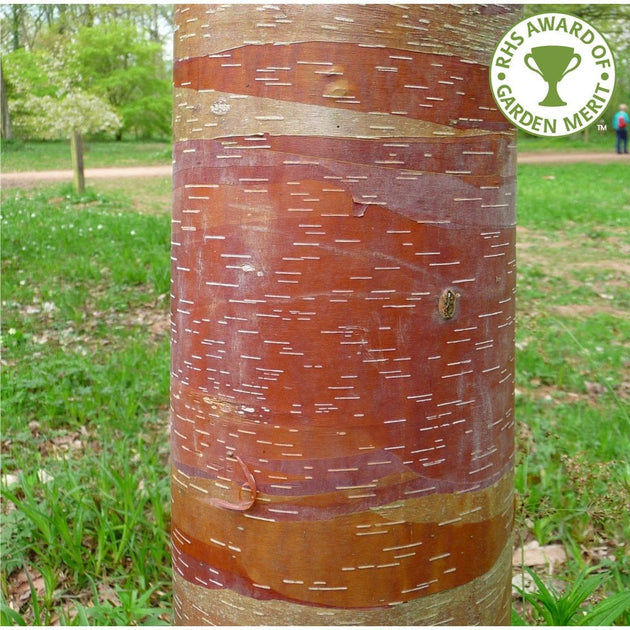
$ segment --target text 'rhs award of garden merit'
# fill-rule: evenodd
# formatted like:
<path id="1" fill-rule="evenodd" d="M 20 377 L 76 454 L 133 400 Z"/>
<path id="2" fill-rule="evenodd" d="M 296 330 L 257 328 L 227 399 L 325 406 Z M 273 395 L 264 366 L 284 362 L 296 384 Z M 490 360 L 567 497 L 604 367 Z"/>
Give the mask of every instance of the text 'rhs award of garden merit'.
<path id="1" fill-rule="evenodd" d="M 615 82 L 615 67 L 613 55 L 603 35 L 582 19 L 563 13 L 545 13 L 528 18 L 518 23 L 506 33 L 496 48 L 490 69 L 490 82 L 496 103 L 505 116 L 515 125 L 533 135 L 561 137 L 578 132 L 592 124 L 601 116 L 611 99 Z"/>

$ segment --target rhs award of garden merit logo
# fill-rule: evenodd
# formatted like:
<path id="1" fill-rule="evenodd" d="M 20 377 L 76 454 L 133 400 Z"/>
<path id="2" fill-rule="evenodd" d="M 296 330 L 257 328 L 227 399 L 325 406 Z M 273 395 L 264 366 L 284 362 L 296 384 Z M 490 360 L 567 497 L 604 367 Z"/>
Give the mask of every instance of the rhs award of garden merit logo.
<path id="1" fill-rule="evenodd" d="M 579 18 L 563 13 L 544 13 L 523 20 L 510 29 L 500 41 L 495 51 L 490 68 L 490 82 L 494 98 L 500 110 L 513 124 L 533 135 L 561 137 L 578 132 L 599 120 L 611 98 L 615 82 L 615 67 L 612 53 L 604 37 L 591 25 Z"/>

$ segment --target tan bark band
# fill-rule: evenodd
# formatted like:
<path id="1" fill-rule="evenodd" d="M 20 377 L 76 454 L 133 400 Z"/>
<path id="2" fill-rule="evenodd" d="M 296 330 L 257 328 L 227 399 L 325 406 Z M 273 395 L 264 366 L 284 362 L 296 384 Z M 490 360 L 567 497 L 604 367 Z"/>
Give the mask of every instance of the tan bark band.
<path id="1" fill-rule="evenodd" d="M 437 494 L 403 500 L 366 509 L 364 504 L 348 512 L 347 499 L 342 492 L 320 496 L 318 510 L 314 510 L 309 497 L 280 497 L 258 493 L 250 511 L 243 512 L 217 507 L 218 486 L 229 482 L 218 483 L 173 471 L 173 534 L 177 547 L 174 559 L 175 572 L 210 589 L 228 587 L 245 595 L 344 608 L 389 606 L 460 586 L 477 578 L 491 569 L 509 541 L 512 524 L 512 474 L 505 475 L 497 484 L 479 491 L 462 494 Z M 384 478 L 380 484 L 396 482 Z"/>
<path id="2" fill-rule="evenodd" d="M 201 92 L 185 88 L 176 88 L 174 96 L 174 137 L 181 141 L 191 139 L 209 139 L 236 135 L 243 136 L 260 134 L 335 137 L 376 138 L 457 136 L 462 135 L 488 135 L 487 131 L 472 130 L 457 132 L 445 125 L 388 114 L 359 112 L 316 105 L 298 103 L 266 98 L 215 91 Z"/>
<path id="3" fill-rule="evenodd" d="M 368 626 L 393 625 L 403 626 L 408 625 L 509 625 L 511 564 L 511 540 L 509 540 L 494 565 L 485 573 L 467 584 L 404 603 L 378 608 L 346 610 L 319 606 L 308 606 L 280 600 L 257 600 L 226 589 L 211 590 L 187 581 L 175 572 L 174 577 L 174 605 L 180 623 L 186 625 L 199 625 L 203 624 L 256 626 L 261 625 L 364 625 Z"/>

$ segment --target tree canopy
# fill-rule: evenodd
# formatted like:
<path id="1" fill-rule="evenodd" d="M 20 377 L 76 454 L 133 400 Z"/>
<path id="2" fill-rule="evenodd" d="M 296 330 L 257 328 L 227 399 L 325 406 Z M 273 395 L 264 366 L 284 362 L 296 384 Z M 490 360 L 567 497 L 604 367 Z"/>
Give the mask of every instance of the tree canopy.
<path id="1" fill-rule="evenodd" d="M 0 45 L 3 55 L 3 89 L 6 93 L 13 131 L 16 135 L 27 138 L 47 138 L 67 135 L 66 130 L 71 127 L 88 134 L 98 132 L 113 133 L 119 138 L 128 133 L 141 137 L 170 135 L 171 104 L 170 41 L 172 30 L 170 8 L 164 5 L 5 5 L 0 7 L 1 33 Z"/>

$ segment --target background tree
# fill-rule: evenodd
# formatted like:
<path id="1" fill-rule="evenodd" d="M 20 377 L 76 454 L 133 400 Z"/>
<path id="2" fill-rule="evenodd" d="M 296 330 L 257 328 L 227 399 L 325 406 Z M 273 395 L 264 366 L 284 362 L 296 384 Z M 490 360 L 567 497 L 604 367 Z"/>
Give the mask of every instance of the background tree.
<path id="1" fill-rule="evenodd" d="M 0 108 L 1 138 L 7 140 L 13 140 L 13 135 L 12 126 L 8 106 L 7 92 L 2 67 L 2 62 L 0 58 Z"/>
<path id="2" fill-rule="evenodd" d="M 121 114 L 123 122 L 121 131 L 129 131 L 141 136 L 150 136 L 155 134 L 170 135 L 171 89 L 171 79 L 160 59 L 161 44 L 151 39 L 138 36 L 138 25 L 128 20 L 114 22 L 102 23 L 94 26 L 80 29 L 72 45 L 72 53 L 68 56 L 76 65 L 76 71 L 83 79 L 83 88 L 103 97 Z"/>
<path id="3" fill-rule="evenodd" d="M 125 131 L 139 137 L 164 136 L 170 133 L 171 92 L 170 73 L 170 8 L 166 6 L 128 5 L 5 5 L 0 10 L 2 25 L 2 47 L 8 109 L 14 121 L 16 135 L 26 138 L 42 136 L 40 131 L 32 127 L 33 113 L 25 109 L 26 103 L 32 103 L 29 97 L 49 95 L 60 97 L 72 90 L 80 90 L 105 100 L 123 121 L 116 138 L 120 138 Z"/>
<path id="4" fill-rule="evenodd" d="M 49 95 L 26 97 L 24 106 L 29 112 L 28 124 L 43 139 L 69 138 L 74 130 L 83 134 L 88 135 L 100 132 L 115 133 L 121 126 L 121 120 L 111 106 L 102 98 L 79 89 L 73 89 L 62 95 L 53 97 Z"/>
<path id="5" fill-rule="evenodd" d="M 44 96 L 40 97 L 33 96 L 26 99 L 25 108 L 29 111 L 30 121 L 33 128 L 38 130 L 39 135 L 45 139 L 69 138 L 71 143 L 71 151 L 75 188 L 78 193 L 85 193 L 84 164 L 84 151 L 83 136 L 100 132 L 115 133 L 121 128 L 122 122 L 107 102 L 97 96 L 77 89 L 68 92 L 61 97 Z"/>

